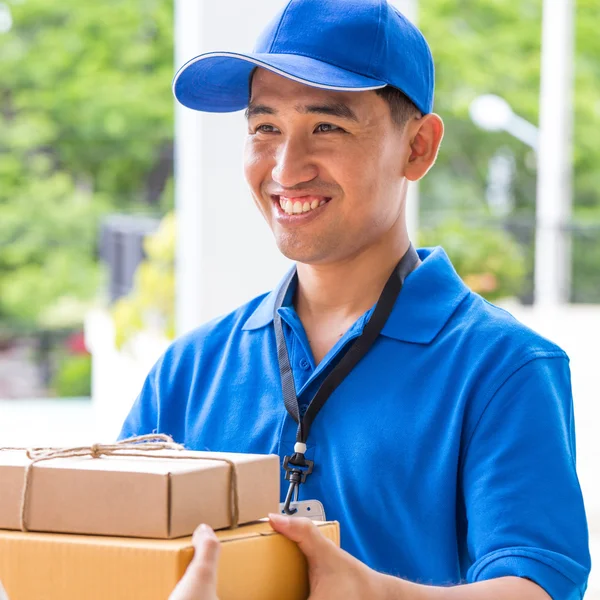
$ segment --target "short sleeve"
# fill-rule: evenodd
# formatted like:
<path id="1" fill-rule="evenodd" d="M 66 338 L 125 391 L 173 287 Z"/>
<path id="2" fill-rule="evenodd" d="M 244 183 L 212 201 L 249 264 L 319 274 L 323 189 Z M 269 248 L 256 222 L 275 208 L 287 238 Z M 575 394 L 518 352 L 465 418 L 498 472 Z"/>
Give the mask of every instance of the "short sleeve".
<path id="1" fill-rule="evenodd" d="M 516 576 L 531 579 L 547 591 L 555 600 L 573 600 L 582 598 L 586 588 L 590 567 L 587 525 L 582 496 L 575 468 L 575 439 L 571 388 L 568 357 L 562 356 L 530 358 L 510 375 L 490 399 L 482 413 L 465 450 L 461 471 L 461 480 L 467 531 L 467 547 L 470 565 L 467 575 L 468 583 L 506 576 Z"/>

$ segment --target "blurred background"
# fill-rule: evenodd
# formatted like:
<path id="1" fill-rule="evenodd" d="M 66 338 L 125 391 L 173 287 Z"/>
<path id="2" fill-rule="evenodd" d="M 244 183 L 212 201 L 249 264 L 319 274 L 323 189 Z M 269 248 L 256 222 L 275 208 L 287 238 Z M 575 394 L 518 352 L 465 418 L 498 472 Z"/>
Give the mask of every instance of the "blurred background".
<path id="1" fill-rule="evenodd" d="M 113 439 L 147 372 L 173 337 L 272 288 L 287 268 L 251 201 L 242 177 L 243 115 L 200 115 L 174 105 L 170 87 L 174 71 L 189 58 L 208 50 L 249 50 L 266 21 L 283 5 L 283 0 L 174 0 L 102 0 L 91 4 L 72 0 L 11 0 L 0 2 L 0 445 L 65 444 Z M 566 349 L 571 357 L 578 439 L 578 465 L 590 522 L 593 555 L 600 556 L 600 487 L 596 467 L 600 453 L 596 424 L 600 415 L 600 174 L 600 5 L 597 0 L 397 0 L 393 3 L 419 24 L 431 46 L 437 69 L 436 110 L 445 120 L 446 134 L 436 167 L 410 194 L 410 225 L 419 246 L 443 245 L 467 285 Z M 600 582 L 592 576 L 588 598 L 600 598 Z"/>

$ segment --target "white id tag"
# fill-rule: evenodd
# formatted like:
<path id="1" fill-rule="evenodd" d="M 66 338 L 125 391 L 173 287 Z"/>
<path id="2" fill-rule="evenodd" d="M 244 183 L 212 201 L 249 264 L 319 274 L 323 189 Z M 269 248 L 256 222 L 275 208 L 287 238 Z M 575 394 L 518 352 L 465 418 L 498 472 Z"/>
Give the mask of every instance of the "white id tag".
<path id="1" fill-rule="evenodd" d="M 314 500 L 307 500 L 303 501 L 290 502 L 290 508 L 298 510 L 291 516 L 296 517 L 305 517 L 317 521 L 326 521 L 324 506 L 320 501 Z M 284 507 L 284 503 L 280 503 L 279 508 L 281 514 L 285 514 Z"/>

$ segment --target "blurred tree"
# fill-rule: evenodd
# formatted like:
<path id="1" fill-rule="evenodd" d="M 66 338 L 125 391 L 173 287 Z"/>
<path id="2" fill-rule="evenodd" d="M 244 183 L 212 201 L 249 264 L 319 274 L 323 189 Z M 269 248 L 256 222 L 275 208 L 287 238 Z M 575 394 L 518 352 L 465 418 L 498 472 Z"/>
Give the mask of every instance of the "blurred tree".
<path id="1" fill-rule="evenodd" d="M 420 234 L 420 243 L 424 246 L 442 245 L 447 253 L 458 273 L 470 288 L 488 300 L 493 301 L 517 295 L 522 289 L 525 272 L 525 262 L 522 248 L 510 235 L 501 230 L 491 229 L 480 224 L 474 225 L 455 217 L 446 220 L 439 226 L 432 228 L 423 228 Z"/>
<path id="2" fill-rule="evenodd" d="M 504 97 L 517 113 L 533 123 L 538 123 L 542 0 L 522 0 L 515 2 L 500 0 L 423 0 L 420 5 L 420 24 L 431 46 L 436 65 L 436 111 L 445 119 L 446 133 L 439 159 L 431 177 L 424 179 L 422 188 L 424 209 L 431 207 L 468 208 L 481 207 L 484 197 L 489 158 L 501 147 L 508 147 L 516 154 L 518 167 L 515 187 L 518 210 L 526 208 L 529 215 L 535 204 L 535 162 L 530 155 L 530 149 L 508 134 L 482 132 L 469 120 L 468 109 L 471 101 L 480 94 L 493 93 Z M 575 198 L 576 214 L 582 214 L 585 207 L 592 208 L 596 219 L 600 214 L 600 171 L 596 167 L 600 158 L 600 147 L 589 131 L 600 130 L 600 39 L 596 33 L 600 22 L 600 6 L 597 0 L 576 0 L 575 129 L 574 134 Z"/>
<path id="3" fill-rule="evenodd" d="M 506 133 L 490 133 L 479 130 L 469 119 L 468 110 L 471 101 L 480 94 L 493 93 L 505 98 L 519 115 L 534 123 L 538 123 L 542 0 L 421 0 L 420 5 L 420 25 L 431 46 L 436 66 L 436 111 L 445 119 L 446 133 L 435 169 L 422 181 L 421 204 L 423 226 L 435 225 L 444 219 L 459 214 L 480 215 L 483 223 L 490 214 L 485 199 L 489 159 L 501 148 L 508 148 L 517 159 L 514 186 L 515 210 L 504 220 L 523 242 L 532 245 L 535 213 L 536 181 L 535 156 L 529 148 Z M 591 131 L 600 131 L 600 37 L 596 34 L 600 21 L 600 5 L 597 0 L 576 0 L 576 49 L 574 113 L 574 169 L 573 300 L 600 303 L 600 171 L 596 166 L 600 158 L 600 147 Z M 530 272 L 532 268 L 533 252 L 530 247 L 527 252 Z M 589 240 L 594 231 L 596 235 L 595 244 Z"/>
<path id="4" fill-rule="evenodd" d="M 176 223 L 174 213 L 169 213 L 163 219 L 158 230 L 154 233 L 147 236 L 144 241 L 144 249 L 147 258 L 141 262 L 135 273 L 133 290 L 125 297 L 121 298 L 113 305 L 112 312 L 116 334 L 115 345 L 120 349 L 138 333 L 144 330 L 151 330 L 159 336 L 173 339 L 175 335 L 175 269 Z"/>
<path id="5" fill-rule="evenodd" d="M 172 99 L 169 87 L 173 72 L 173 0 L 109 0 L 88 4 L 70 0 L 54 3 L 44 0 L 11 3 L 13 29 L 0 37 L 0 322 L 12 329 L 54 325 L 57 306 L 88 299 L 97 292 L 98 272 L 95 249 L 99 216 L 113 210 L 160 210 L 159 200 L 172 173 Z M 73 322 L 81 321 L 81 311 L 71 311 Z M 63 314 L 59 325 L 64 326 L 69 319 Z"/>
<path id="6" fill-rule="evenodd" d="M 53 391 L 57 396 L 62 398 L 77 397 L 89 397 L 91 393 L 91 374 L 92 370 L 91 359 L 89 355 L 66 355 L 60 357 L 56 371 L 52 378 L 51 386 Z"/>
<path id="7" fill-rule="evenodd" d="M 172 167 L 173 103 L 170 88 L 173 71 L 173 0 L 104 0 L 95 4 L 66 0 L 56 4 L 47 0 L 12 0 L 13 29 L 0 36 L 0 328 L 62 327 L 81 319 L 82 302 L 94 295 L 99 278 L 95 250 L 98 220 L 105 212 L 151 210 L 163 214 L 172 204 Z M 513 228 L 523 232 L 523 239 L 530 239 L 535 199 L 535 161 L 526 147 L 506 134 L 481 132 L 468 118 L 469 103 L 480 93 L 498 93 L 507 99 L 518 113 L 536 124 L 538 107 L 541 18 L 541 0 L 420 0 L 420 23 L 431 45 L 437 68 L 436 110 L 446 121 L 446 135 L 436 167 L 421 187 L 423 223 L 434 225 L 445 216 L 466 212 L 486 218 L 485 189 L 489 158 L 502 146 L 515 154 L 517 167 L 514 188 L 516 208 L 510 218 Z M 600 37 L 595 33 L 600 22 L 599 0 L 578 0 L 575 114 L 575 216 L 591 227 L 600 221 L 600 148 L 591 132 L 600 129 Z M 589 242 L 574 245 L 574 282 L 578 287 L 594 272 L 600 272 L 600 249 Z M 583 301 L 600 290 L 588 281 Z"/>

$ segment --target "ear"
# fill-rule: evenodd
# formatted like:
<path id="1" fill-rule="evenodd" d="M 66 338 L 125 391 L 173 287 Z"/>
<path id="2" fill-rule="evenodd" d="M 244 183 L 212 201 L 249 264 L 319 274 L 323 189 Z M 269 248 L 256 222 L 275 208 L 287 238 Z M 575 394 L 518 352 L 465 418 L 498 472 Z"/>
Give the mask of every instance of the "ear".
<path id="1" fill-rule="evenodd" d="M 422 178 L 429 170 L 435 162 L 444 132 L 444 127 L 442 119 L 436 114 L 431 113 L 413 121 L 406 128 L 410 147 L 410 151 L 408 159 L 405 165 L 405 170 L 404 175 L 410 181 L 416 181 Z"/>

